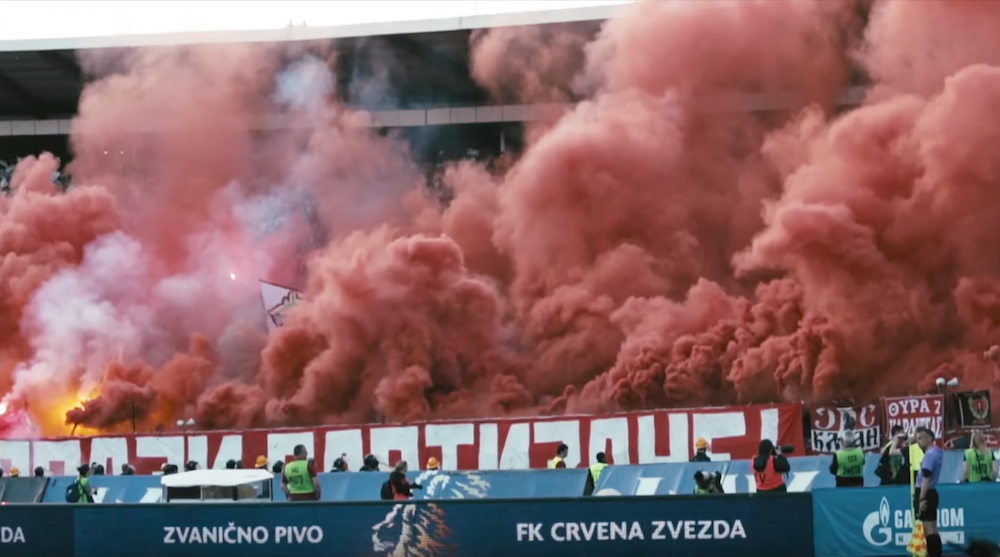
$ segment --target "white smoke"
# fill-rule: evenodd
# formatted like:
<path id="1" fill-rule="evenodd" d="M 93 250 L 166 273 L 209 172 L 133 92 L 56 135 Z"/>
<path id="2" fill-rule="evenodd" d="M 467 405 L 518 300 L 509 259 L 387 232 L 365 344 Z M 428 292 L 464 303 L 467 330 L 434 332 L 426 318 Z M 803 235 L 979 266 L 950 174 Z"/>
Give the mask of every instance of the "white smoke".
<path id="1" fill-rule="evenodd" d="M 308 55 L 294 63 L 277 75 L 276 80 L 277 85 L 274 98 L 277 103 L 292 110 L 313 115 L 317 115 L 325 112 L 334 106 L 331 102 L 336 89 L 336 79 L 326 64 L 314 56 Z"/>
<path id="2" fill-rule="evenodd" d="M 76 375 L 75 371 L 79 366 L 86 370 L 80 395 L 85 396 L 98 384 L 109 357 L 121 350 L 136 351 L 155 328 L 153 311 L 133 300 L 141 299 L 148 276 L 149 260 L 136 240 L 121 232 L 116 232 L 97 239 L 86 247 L 81 266 L 56 273 L 39 289 L 26 307 L 21 327 L 31 339 L 35 353 L 33 359 L 16 368 L 13 396 L 17 397 L 29 391 L 44 391 L 47 385 L 68 383 Z"/>

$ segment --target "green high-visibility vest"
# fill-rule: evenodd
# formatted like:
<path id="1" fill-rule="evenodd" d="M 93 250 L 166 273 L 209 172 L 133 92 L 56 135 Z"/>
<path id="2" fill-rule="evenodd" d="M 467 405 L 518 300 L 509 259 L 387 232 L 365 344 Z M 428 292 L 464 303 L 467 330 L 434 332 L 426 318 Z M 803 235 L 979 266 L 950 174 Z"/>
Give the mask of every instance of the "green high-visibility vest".
<path id="1" fill-rule="evenodd" d="M 865 456 L 861 448 L 856 448 L 837 450 L 836 457 L 838 465 L 836 477 L 851 478 L 863 477 L 864 472 Z"/>
<path id="2" fill-rule="evenodd" d="M 297 460 L 287 464 L 284 469 L 284 475 L 287 480 L 288 487 L 290 494 L 307 494 L 315 492 L 315 488 L 308 470 L 308 462 L 304 460 Z"/>
<path id="3" fill-rule="evenodd" d="M 606 463 L 602 463 L 598 462 L 590 466 L 590 472 L 592 476 L 595 487 L 604 469 L 608 466 Z"/>
<path id="4" fill-rule="evenodd" d="M 78 477 L 79 503 L 90 503 L 88 496 L 89 479 L 84 476 Z"/>
<path id="5" fill-rule="evenodd" d="M 694 494 L 699 494 L 697 495 L 705 494 L 709 494 L 713 493 L 710 490 L 701 488 L 696 486 L 694 490 Z"/>
<path id="6" fill-rule="evenodd" d="M 982 453 L 973 448 L 965 450 L 965 458 L 967 466 L 968 480 L 971 483 L 985 481 L 989 481 L 992 475 L 993 459 L 992 452 Z"/>

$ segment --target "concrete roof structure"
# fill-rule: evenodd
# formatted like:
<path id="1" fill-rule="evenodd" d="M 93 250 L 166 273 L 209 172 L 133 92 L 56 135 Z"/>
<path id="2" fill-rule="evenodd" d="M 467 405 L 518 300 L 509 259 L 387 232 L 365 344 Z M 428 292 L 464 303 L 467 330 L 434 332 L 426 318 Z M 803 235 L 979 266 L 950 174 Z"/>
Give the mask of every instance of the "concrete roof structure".
<path id="1" fill-rule="evenodd" d="M 338 80 L 343 86 L 349 80 L 356 64 L 362 64 L 369 50 L 389 51 L 401 67 L 419 67 L 420 71 L 389 77 L 395 98 L 394 106 L 363 106 L 371 111 L 373 126 L 424 125 L 486 121 L 518 121 L 527 117 L 530 111 L 525 107 L 500 108 L 470 79 L 468 67 L 470 34 L 477 29 L 516 26 L 562 24 L 580 24 L 596 32 L 601 22 L 620 12 L 626 5 L 618 5 L 508 14 L 330 27 L 293 27 L 273 30 L 0 41 L 0 136 L 65 134 L 86 80 L 76 60 L 76 51 L 94 49 L 118 50 L 169 45 L 304 42 L 335 39 L 341 58 Z"/>
<path id="2" fill-rule="evenodd" d="M 72 116 L 76 113 L 79 98 L 87 79 L 76 60 L 77 50 L 105 49 L 112 55 L 136 48 L 176 45 L 337 41 L 337 85 L 349 107 L 368 112 L 369 118 L 361 124 L 384 128 L 483 123 L 524 122 L 569 106 L 499 105 L 470 77 L 469 62 L 470 37 L 476 29 L 555 24 L 574 27 L 576 32 L 597 34 L 602 22 L 628 9 L 628 3 L 560 10 L 329 27 L 291 27 L 272 30 L 0 41 L 0 138 L 68 135 Z M 779 96 L 750 95 L 741 99 L 705 99 L 705 110 L 782 110 L 789 103 Z M 368 80 L 374 63 L 387 57 L 393 60 L 381 78 L 392 93 L 378 98 L 351 98 L 351 80 Z M 278 116 L 261 114 L 257 130 L 280 129 L 287 125 Z M 866 92 L 860 85 L 846 90 L 841 105 L 856 105 Z M 136 122 L 137 132 L 155 131 L 160 124 Z"/>

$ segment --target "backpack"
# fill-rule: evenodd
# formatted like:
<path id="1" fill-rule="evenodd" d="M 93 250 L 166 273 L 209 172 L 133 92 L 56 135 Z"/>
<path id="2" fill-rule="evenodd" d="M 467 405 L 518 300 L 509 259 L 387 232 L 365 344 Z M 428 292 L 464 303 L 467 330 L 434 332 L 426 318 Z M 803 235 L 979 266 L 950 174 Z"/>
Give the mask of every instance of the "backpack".
<path id="1" fill-rule="evenodd" d="M 79 480 L 76 480 L 67 487 L 65 493 L 65 501 L 68 503 L 77 503 L 80 501 L 81 487 Z"/>
<path id="2" fill-rule="evenodd" d="M 391 480 L 387 480 L 382 484 L 381 489 L 381 500 L 395 500 L 394 490 L 391 484 Z"/>

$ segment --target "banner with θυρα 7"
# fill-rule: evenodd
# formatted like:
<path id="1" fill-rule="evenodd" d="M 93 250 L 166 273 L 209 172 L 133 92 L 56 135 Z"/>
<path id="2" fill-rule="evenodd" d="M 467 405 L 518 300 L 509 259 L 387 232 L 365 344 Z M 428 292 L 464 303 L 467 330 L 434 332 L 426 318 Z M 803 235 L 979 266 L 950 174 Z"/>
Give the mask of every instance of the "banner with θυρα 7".
<path id="1" fill-rule="evenodd" d="M 0 554 L 4 557 L 74 557 L 74 523 L 73 510 L 70 506 L 54 507 L 46 507 L 34 504 L 29 505 L 7 504 L 0 507 Z"/>
<path id="2" fill-rule="evenodd" d="M 813 491 L 813 527 L 816 554 L 825 557 L 869 557 L 906 555 L 913 528 L 913 520 L 909 487 L 905 486 L 859 489 L 822 489 Z M 938 489 L 940 500 L 937 525 L 944 543 L 964 544 L 976 537 L 994 537 L 1000 520 L 1000 508 L 995 503 L 1000 497 L 1000 484 L 979 484 L 939 485 Z"/>
<path id="3" fill-rule="evenodd" d="M 561 555 L 605 557 L 610 554 L 661 557 L 667 553 L 692 557 L 731 557 L 735 555 L 766 555 L 770 557 L 808 557 L 812 556 L 811 505 L 808 495 L 791 494 L 776 496 L 730 495 L 570 499 L 328 504 L 318 503 L 92 506 L 76 509 L 76 557 L 176 557 L 257 557 L 289 554 L 298 557 L 318 557 L 400 555 L 435 557 L 549 557 Z"/>
<path id="4" fill-rule="evenodd" d="M 882 399 L 885 411 L 885 423 L 887 435 L 891 435 L 892 428 L 901 426 L 906 434 L 913 434 L 918 427 L 927 427 L 934 432 L 936 439 L 941 440 L 944 434 L 944 395 L 937 394 L 899 397 L 889 397 Z"/>

